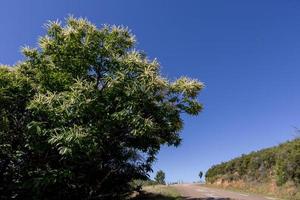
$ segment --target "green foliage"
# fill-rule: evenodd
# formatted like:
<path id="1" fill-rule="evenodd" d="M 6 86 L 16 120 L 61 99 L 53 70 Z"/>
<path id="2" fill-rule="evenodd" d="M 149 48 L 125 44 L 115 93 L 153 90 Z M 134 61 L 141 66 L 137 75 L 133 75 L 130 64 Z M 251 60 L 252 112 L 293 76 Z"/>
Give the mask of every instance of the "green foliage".
<path id="1" fill-rule="evenodd" d="M 158 185 L 159 184 L 165 185 L 166 184 L 165 181 L 165 173 L 161 170 L 159 170 L 156 174 L 155 178 L 154 179 Z"/>
<path id="2" fill-rule="evenodd" d="M 247 181 L 265 182 L 269 180 L 274 177 L 277 181 L 277 185 L 282 185 L 290 181 L 299 186 L 300 184 L 300 140 L 299 138 L 282 144 L 278 146 L 251 153 L 247 155 L 243 155 L 230 161 L 216 165 L 212 167 L 207 171 L 206 176 L 206 181 L 212 183 L 219 179 L 228 180 L 230 181 L 234 179 L 240 180 L 241 179 Z"/>
<path id="3" fill-rule="evenodd" d="M 281 147 L 280 151 L 277 155 L 277 161 L 275 167 L 275 171 L 278 185 L 281 185 L 285 183 L 290 180 L 291 180 L 299 185 L 300 185 L 300 139 L 298 139 L 293 143 L 288 143 L 284 145 L 281 145 L 279 148 Z"/>
<path id="4" fill-rule="evenodd" d="M 13 68 L 6 66 L 0 66 L 0 199 L 11 199 L 8 197 L 13 197 L 17 195 L 17 191 L 20 190 L 18 182 L 23 175 L 20 171 L 24 169 L 24 162 L 28 153 L 25 146 L 26 140 L 24 130 L 29 120 L 30 113 L 26 109 L 26 105 L 33 96 L 34 94 L 34 90 L 31 86 L 30 80 L 20 74 L 19 70 L 17 68 Z"/>
<path id="5" fill-rule="evenodd" d="M 183 125 L 181 113 L 195 115 L 202 111 L 196 97 L 203 86 L 200 82 L 184 77 L 171 82 L 160 75 L 159 64 L 156 60 L 149 60 L 144 54 L 134 50 L 135 38 L 125 27 L 105 26 L 99 29 L 85 19 L 77 19 L 70 17 L 63 26 L 60 22 L 50 22 L 47 26 L 47 35 L 40 38 L 38 48 L 24 48 L 25 61 L 13 67 L 2 66 L 0 70 L 0 199 L 124 199 L 133 189 L 130 183 L 136 179 L 146 179 L 161 145 L 165 144 L 177 146 L 181 141 L 179 133 Z"/>

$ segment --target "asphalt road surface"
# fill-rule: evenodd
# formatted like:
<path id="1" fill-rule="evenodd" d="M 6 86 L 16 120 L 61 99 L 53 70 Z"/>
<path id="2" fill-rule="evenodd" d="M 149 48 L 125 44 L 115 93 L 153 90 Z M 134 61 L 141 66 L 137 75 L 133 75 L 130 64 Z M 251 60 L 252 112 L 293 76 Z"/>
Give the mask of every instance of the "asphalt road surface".
<path id="1" fill-rule="evenodd" d="M 261 196 L 250 194 L 240 192 L 236 192 L 225 190 L 212 188 L 203 186 L 204 185 L 196 184 L 179 184 L 172 187 L 174 187 L 179 191 L 185 200 L 278 200 L 278 199 L 270 197 L 265 196 Z"/>

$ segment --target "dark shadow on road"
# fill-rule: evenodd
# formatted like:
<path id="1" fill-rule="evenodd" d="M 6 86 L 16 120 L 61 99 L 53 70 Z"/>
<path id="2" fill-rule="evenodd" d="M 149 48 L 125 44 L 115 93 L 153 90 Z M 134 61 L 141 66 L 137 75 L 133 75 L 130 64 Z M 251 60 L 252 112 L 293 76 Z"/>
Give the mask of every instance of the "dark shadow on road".
<path id="1" fill-rule="evenodd" d="M 233 199 L 225 198 L 220 198 L 206 197 L 197 198 L 191 197 L 180 197 L 184 200 L 231 200 Z"/>
<path id="2" fill-rule="evenodd" d="M 163 195 L 157 194 L 148 193 L 146 194 L 140 195 L 132 199 L 133 200 L 178 200 L 178 198 L 174 197 L 168 197 Z"/>
<path id="3" fill-rule="evenodd" d="M 145 194 L 144 194 L 137 197 L 133 198 L 133 200 L 177 200 L 181 199 L 186 200 L 232 200 L 234 199 L 224 198 L 220 198 L 206 197 L 202 197 L 198 198 L 182 196 L 180 197 L 169 197 L 158 194 L 154 194 L 149 193 Z"/>

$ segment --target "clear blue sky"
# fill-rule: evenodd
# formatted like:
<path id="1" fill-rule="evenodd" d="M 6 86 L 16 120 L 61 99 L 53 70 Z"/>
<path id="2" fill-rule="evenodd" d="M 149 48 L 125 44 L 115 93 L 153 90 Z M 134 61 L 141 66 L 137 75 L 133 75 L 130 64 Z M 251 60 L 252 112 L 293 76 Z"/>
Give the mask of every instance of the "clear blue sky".
<path id="1" fill-rule="evenodd" d="M 147 52 L 150 58 L 158 58 L 162 66 L 162 72 L 171 79 L 184 75 L 199 79 L 205 83 L 206 87 L 199 98 L 204 105 L 204 111 L 197 117 L 184 117 L 185 127 L 182 133 L 183 143 L 179 148 L 163 148 L 153 169 L 163 169 L 167 176 L 167 181 L 174 181 L 178 180 L 191 181 L 196 180 L 199 170 L 205 171 L 212 165 L 232 158 L 241 154 L 278 144 L 295 136 L 294 126 L 300 128 L 300 1 L 292 0 L 250 0 L 240 1 L 208 0 L 204 1 L 192 0 L 188 1 L 164 0 L 127 0 L 109 0 L 105 1 L 99 0 L 80 1 L 68 0 L 26 0 L 2 0 L 0 6 L 0 63 L 7 64 L 13 64 L 22 59 L 19 48 L 24 45 L 36 46 L 37 38 L 46 31 L 41 26 L 48 20 L 64 19 L 68 14 L 72 14 L 76 17 L 85 17 L 99 26 L 104 23 L 128 26 L 138 38 L 138 48 Z"/>

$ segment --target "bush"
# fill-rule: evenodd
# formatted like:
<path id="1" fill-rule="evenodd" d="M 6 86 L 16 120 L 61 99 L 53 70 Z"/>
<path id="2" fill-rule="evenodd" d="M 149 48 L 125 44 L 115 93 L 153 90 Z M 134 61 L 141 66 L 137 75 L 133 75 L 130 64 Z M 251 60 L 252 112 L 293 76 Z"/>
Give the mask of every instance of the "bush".
<path id="1" fill-rule="evenodd" d="M 258 182 L 265 182 L 269 180 L 273 175 L 273 171 L 275 171 L 275 175 L 274 175 L 278 185 L 282 185 L 289 181 L 291 181 L 297 185 L 300 185 L 300 140 L 298 137 L 297 139 L 282 144 L 276 147 L 270 148 L 255 152 L 253 152 L 247 155 L 243 155 L 230 161 L 213 166 L 207 171 L 206 176 L 206 181 L 212 183 L 221 178 L 225 180 L 231 181 L 236 179 L 248 181 L 250 180 Z M 237 174 L 237 177 L 233 176 Z"/>
<path id="2" fill-rule="evenodd" d="M 155 178 L 154 178 L 156 183 L 159 184 L 165 185 L 166 184 L 165 181 L 165 173 L 161 170 L 159 170 L 156 174 Z"/>

